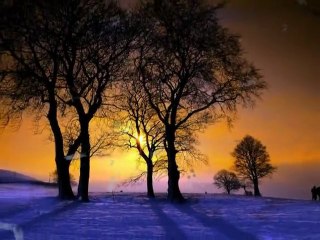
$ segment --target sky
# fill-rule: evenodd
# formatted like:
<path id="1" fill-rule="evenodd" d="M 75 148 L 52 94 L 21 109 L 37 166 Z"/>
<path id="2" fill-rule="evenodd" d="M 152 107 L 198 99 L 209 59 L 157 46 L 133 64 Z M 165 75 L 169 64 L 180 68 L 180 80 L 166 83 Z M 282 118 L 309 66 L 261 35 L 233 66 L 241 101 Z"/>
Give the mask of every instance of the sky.
<path id="1" fill-rule="evenodd" d="M 271 163 L 278 168 L 273 175 L 262 180 L 261 191 L 263 195 L 272 196 L 309 199 L 311 195 L 310 190 L 313 185 L 320 185 L 320 61 L 320 3 L 315 0 L 230 0 L 225 8 L 219 12 L 220 23 L 232 32 L 240 35 L 245 57 L 257 67 L 268 84 L 268 88 L 254 108 L 246 109 L 239 108 L 233 127 L 229 128 L 226 123 L 221 122 L 207 128 L 203 133 L 199 134 L 199 148 L 209 159 L 208 165 L 196 165 L 193 172 L 186 173 L 180 183 L 182 191 L 196 191 L 219 192 L 212 183 L 214 174 L 221 169 L 228 169 L 232 166 L 233 160 L 230 154 L 236 145 L 247 133 L 258 139 L 266 146 L 271 158 Z M 12 170 L 32 175 L 44 180 L 48 180 L 50 172 L 54 170 L 54 160 L 53 143 L 49 141 L 47 132 L 34 135 L 34 124 L 31 119 L 26 116 L 19 130 L 14 132 L 10 127 L 0 134 L 0 168 Z M 114 190 L 118 182 L 136 173 L 143 165 L 135 162 L 136 154 L 132 152 L 118 150 L 103 158 L 92 159 L 91 174 L 91 190 Z M 155 185 L 155 191 L 166 191 L 165 179 Z M 77 176 L 79 166 L 76 164 L 71 167 L 73 173 Z M 139 185 L 132 188 L 134 190 L 144 190 L 144 185 Z"/>

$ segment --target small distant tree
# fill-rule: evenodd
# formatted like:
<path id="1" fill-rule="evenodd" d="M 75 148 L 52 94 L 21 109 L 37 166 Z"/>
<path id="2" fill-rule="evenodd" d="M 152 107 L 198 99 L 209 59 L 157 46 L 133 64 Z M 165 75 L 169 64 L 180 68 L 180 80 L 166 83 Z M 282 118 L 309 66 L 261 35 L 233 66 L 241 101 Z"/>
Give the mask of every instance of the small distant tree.
<path id="1" fill-rule="evenodd" d="M 235 173 L 229 171 L 222 169 L 224 170 L 220 170 L 214 177 L 214 184 L 219 188 L 223 188 L 229 195 L 232 190 L 238 190 L 241 186 L 241 184 L 238 178 Z"/>
<path id="2" fill-rule="evenodd" d="M 236 147 L 232 154 L 234 158 L 234 168 L 235 170 L 241 178 L 249 180 L 252 182 L 254 189 L 254 196 L 261 196 L 259 188 L 259 180 L 264 177 L 272 174 L 276 169 L 275 167 L 271 165 L 270 161 L 270 157 L 265 147 L 260 141 L 256 139 L 251 136 L 247 135 L 241 141 Z"/>

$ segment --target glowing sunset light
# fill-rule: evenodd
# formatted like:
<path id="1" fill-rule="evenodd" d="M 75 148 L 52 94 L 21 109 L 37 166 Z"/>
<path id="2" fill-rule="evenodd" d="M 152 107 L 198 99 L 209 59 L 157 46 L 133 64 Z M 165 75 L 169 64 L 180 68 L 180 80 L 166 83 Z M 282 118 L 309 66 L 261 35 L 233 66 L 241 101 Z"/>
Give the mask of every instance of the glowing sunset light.
<path id="1" fill-rule="evenodd" d="M 142 144 L 144 143 L 144 138 L 141 134 L 138 138 L 139 143 Z"/>

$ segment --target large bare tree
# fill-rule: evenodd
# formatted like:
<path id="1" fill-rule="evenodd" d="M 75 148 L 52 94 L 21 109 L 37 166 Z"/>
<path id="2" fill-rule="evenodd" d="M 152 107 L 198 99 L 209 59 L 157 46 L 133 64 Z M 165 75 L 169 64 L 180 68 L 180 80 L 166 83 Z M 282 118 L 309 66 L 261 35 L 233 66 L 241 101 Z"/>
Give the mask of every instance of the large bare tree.
<path id="1" fill-rule="evenodd" d="M 58 95 L 60 101 L 74 109 L 78 118 L 80 129 L 80 142 L 81 140 L 79 195 L 83 201 L 89 200 L 88 193 L 90 166 L 90 136 L 89 132 L 91 120 L 106 109 L 101 110 L 102 105 L 107 101 L 114 83 L 119 79 L 125 62 L 129 52 L 130 40 L 127 16 L 117 5 L 115 1 L 91 0 L 68 0 L 63 6 L 60 17 L 68 20 L 63 27 L 63 41 L 61 55 L 61 74 L 64 81 L 61 82 L 61 89 Z"/>
<path id="2" fill-rule="evenodd" d="M 234 169 L 243 179 L 251 181 L 254 187 L 254 196 L 261 196 L 259 188 L 259 180 L 264 177 L 272 174 L 276 169 L 275 167 L 271 165 L 270 161 L 270 157 L 265 147 L 260 141 L 256 139 L 251 136 L 247 135 L 240 142 L 236 147 L 232 153 L 232 155 L 234 158 Z"/>
<path id="3" fill-rule="evenodd" d="M 188 0 L 184 1 L 166 0 L 162 1 L 146 1 L 142 3 L 138 12 L 140 19 L 140 44 L 136 52 L 136 73 L 144 91 L 148 97 L 148 103 L 162 123 L 165 133 L 164 146 L 167 154 L 168 166 L 168 198 L 172 201 L 180 201 L 184 200 L 179 188 L 180 172 L 177 163 L 177 140 L 180 129 L 187 128 L 191 129 L 195 132 L 202 129 L 215 118 L 225 116 L 231 112 L 235 112 L 238 105 L 243 104 L 253 103 L 255 98 L 261 95 L 262 91 L 266 86 L 254 66 L 249 63 L 242 56 L 242 51 L 237 36 L 231 34 L 224 28 L 219 25 L 216 15 L 217 7 L 208 5 L 203 1 Z"/>
<path id="4" fill-rule="evenodd" d="M 15 1 L 1 7 L 0 38 L 0 45 L 2 61 L 1 64 L 1 88 L 2 114 L 1 119 L 5 126 L 13 119 L 21 119 L 23 111 L 27 110 L 38 118 L 44 114 L 48 120 L 54 137 L 55 147 L 55 159 L 57 171 L 59 178 L 59 197 L 62 199 L 69 199 L 74 197 L 70 184 L 69 167 L 70 161 L 66 161 L 65 154 L 63 148 L 63 139 L 58 118 L 62 116 L 65 108 L 59 102 L 56 95 L 58 89 L 60 62 L 59 52 L 61 51 L 61 41 L 63 34 L 61 30 L 61 19 L 57 18 L 56 13 L 59 7 L 52 1 L 43 3 L 42 1 Z M 69 153 L 75 151 L 78 147 L 80 143 L 78 140 L 70 144 Z"/>
<path id="5" fill-rule="evenodd" d="M 165 137 L 165 129 L 162 122 L 158 119 L 157 115 L 148 103 L 148 97 L 144 91 L 140 90 L 144 88 L 135 80 L 133 75 L 130 80 L 124 81 L 121 91 L 122 95 L 117 106 L 121 111 L 116 117 L 116 121 L 120 120 L 120 132 L 125 136 L 122 145 L 127 147 L 136 149 L 141 157 L 136 160 L 143 159 L 147 167 L 146 171 L 142 171 L 137 175 L 129 178 L 124 184 L 135 183 L 145 179 L 147 183 L 147 193 L 148 197 L 155 197 L 153 186 L 153 176 L 161 177 L 164 176 L 167 168 L 166 154 L 164 145 Z M 181 128 L 176 139 L 177 161 L 183 166 L 183 170 L 188 170 L 198 163 L 207 163 L 206 158 L 203 154 L 200 153 L 196 147 L 197 141 L 197 137 L 189 127 L 185 126 L 185 128 Z M 120 114 L 123 117 L 118 118 Z"/>
<path id="6" fill-rule="evenodd" d="M 2 53 L 8 55 L 13 64 L 3 69 L 2 76 L 10 86 L 20 94 L 12 90 L 8 95 L 9 99 L 22 103 L 26 100 L 31 108 L 43 109 L 47 110 L 47 115 L 55 141 L 57 170 L 59 178 L 63 181 L 63 174 L 70 175 L 65 171 L 60 169 L 67 169 L 70 161 L 66 161 L 63 149 L 63 134 L 60 128 L 59 116 L 63 117 L 69 111 L 76 113 L 80 128 L 79 136 L 74 139 L 74 143 L 68 156 L 72 156 L 81 144 L 80 194 L 83 201 L 88 201 L 88 195 L 90 160 L 90 139 L 89 132 L 90 122 L 99 112 L 103 102 L 107 101 L 108 89 L 112 88 L 112 83 L 118 79 L 124 62 L 128 53 L 130 41 L 128 37 L 129 31 L 126 15 L 117 5 L 114 1 L 89 0 L 43 1 L 31 0 L 29 1 L 15 1 L 13 5 L 3 10 L 0 41 Z M 67 195 L 73 195 L 72 190 L 69 186 Z M 63 187 L 68 183 L 62 183 Z"/>

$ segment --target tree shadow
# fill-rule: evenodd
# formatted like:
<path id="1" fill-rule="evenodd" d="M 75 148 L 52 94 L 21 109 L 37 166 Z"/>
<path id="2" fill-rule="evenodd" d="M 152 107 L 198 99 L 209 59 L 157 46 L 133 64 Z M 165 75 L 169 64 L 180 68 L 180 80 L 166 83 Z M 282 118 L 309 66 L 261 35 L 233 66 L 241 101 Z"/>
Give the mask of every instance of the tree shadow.
<path id="1" fill-rule="evenodd" d="M 19 225 L 24 229 L 25 229 L 39 222 L 46 220 L 66 211 L 69 211 L 74 209 L 83 203 L 79 201 L 70 201 L 70 202 L 60 207 L 55 208 L 53 211 L 45 212 L 41 213 L 37 216 L 28 221 L 25 222 Z"/>
<path id="2" fill-rule="evenodd" d="M 164 239 L 187 239 L 187 236 L 171 218 L 162 210 L 161 205 L 159 202 L 153 201 L 151 199 L 150 203 L 150 207 L 157 217 L 159 221 L 160 226 L 164 229 L 165 233 Z"/>
<path id="3" fill-rule="evenodd" d="M 39 204 L 30 208 L 25 206 L 19 209 L 21 211 L 29 211 L 28 215 L 32 211 L 34 216 L 30 215 L 27 217 L 30 218 L 26 220 L 22 219 L 17 223 L 13 224 L 7 223 L 2 223 L 2 225 L 12 225 L 11 229 L 7 228 L 1 229 L 0 225 L 0 239 L 23 239 L 23 237 L 19 238 L 16 237 L 16 232 L 22 231 L 20 235 L 24 236 L 24 231 L 30 229 L 31 226 L 40 222 L 40 223 L 47 219 L 74 208 L 80 204 L 80 202 L 76 201 L 69 202 L 64 204 L 63 206 L 59 206 L 53 209 L 54 210 L 47 211 L 46 206 L 49 203 L 54 204 L 58 203 L 55 198 L 47 197 L 49 198 L 44 198 L 35 203 Z M 19 211 L 15 211 L 10 215 L 14 215 L 19 213 Z"/>
<path id="4" fill-rule="evenodd" d="M 218 233 L 223 235 L 228 239 L 237 239 L 254 240 L 258 240 L 258 238 L 253 235 L 242 230 L 218 216 L 214 217 L 215 216 L 211 217 L 203 213 L 197 211 L 188 203 L 181 205 L 174 205 L 175 208 L 179 211 L 189 216 L 194 218 L 198 221 L 204 226 L 214 230 Z"/>

